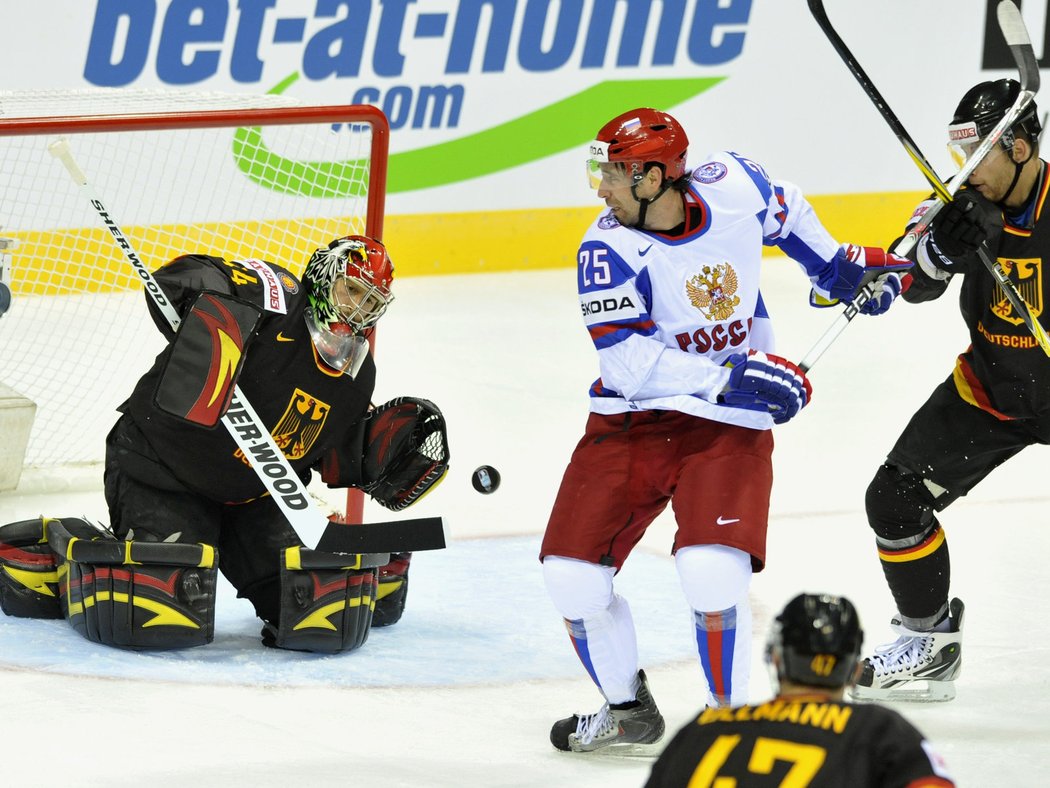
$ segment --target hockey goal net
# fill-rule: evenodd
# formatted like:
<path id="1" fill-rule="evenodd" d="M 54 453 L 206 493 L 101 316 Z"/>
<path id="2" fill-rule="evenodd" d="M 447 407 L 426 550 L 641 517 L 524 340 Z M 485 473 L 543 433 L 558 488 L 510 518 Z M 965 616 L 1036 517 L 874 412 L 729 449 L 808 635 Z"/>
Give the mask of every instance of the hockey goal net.
<path id="1" fill-rule="evenodd" d="M 139 278 L 90 204 L 60 162 L 49 153 L 49 144 L 64 137 L 99 198 L 150 271 L 184 253 L 208 253 L 232 259 L 255 257 L 277 262 L 300 274 L 313 249 L 347 233 L 381 237 L 389 131 L 385 115 L 371 106 L 301 106 L 281 97 L 101 90 L 97 91 L 0 93 L 0 263 L 11 304 L 0 321 L 0 406 L 17 398 L 34 410 L 24 447 L 11 440 L 0 441 L 0 460 L 44 479 L 75 466 L 101 467 L 105 436 L 117 417 L 115 411 L 164 344 L 149 318 Z"/>

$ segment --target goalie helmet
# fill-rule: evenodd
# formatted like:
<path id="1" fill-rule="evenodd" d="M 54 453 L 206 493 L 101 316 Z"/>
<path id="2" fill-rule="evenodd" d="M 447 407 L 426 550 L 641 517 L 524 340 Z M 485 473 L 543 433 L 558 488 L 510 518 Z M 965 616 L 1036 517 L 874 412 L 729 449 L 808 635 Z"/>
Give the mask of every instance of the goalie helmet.
<path id="1" fill-rule="evenodd" d="M 394 297 L 391 290 L 394 267 L 385 248 L 379 241 L 363 236 L 351 235 L 334 240 L 326 248 L 314 250 L 302 277 L 309 304 L 307 323 L 314 345 L 322 359 L 331 367 L 354 375 L 367 352 L 366 335 L 384 313 Z"/>
<path id="2" fill-rule="evenodd" d="M 636 108 L 613 118 L 600 129 L 595 140 L 591 143 L 588 164 L 589 179 L 593 187 L 597 188 L 602 176 L 600 164 L 614 163 L 621 164 L 633 182 L 639 181 L 651 165 L 658 164 L 662 169 L 665 181 L 676 181 L 684 175 L 689 140 L 681 124 L 669 114 L 650 108 Z"/>
<path id="3" fill-rule="evenodd" d="M 800 594 L 789 602 L 773 623 L 767 644 L 766 657 L 778 680 L 787 680 L 798 684 L 834 688 L 845 686 L 853 678 L 863 639 L 863 634 L 855 607 L 847 598 L 828 595 Z"/>
<path id="4" fill-rule="evenodd" d="M 336 239 L 323 249 L 317 249 L 310 258 L 304 274 L 304 282 L 309 302 L 318 321 L 324 323 L 341 322 L 347 325 L 356 333 L 360 333 L 376 323 L 393 299 L 392 289 L 393 265 L 383 244 L 371 238 L 354 235 Z"/>
<path id="5" fill-rule="evenodd" d="M 949 127 L 949 144 L 957 161 L 962 153 L 963 160 L 976 147 L 980 140 L 987 136 L 1009 111 L 1020 93 L 1020 85 L 1016 80 L 1005 78 L 998 80 L 979 83 L 969 90 L 960 100 Z M 1033 143 L 1037 142 L 1042 129 L 1036 104 L 1033 100 L 1021 114 L 1010 129 L 1006 130 L 1000 139 L 1000 143 L 1005 150 L 1013 148 L 1017 130 Z"/>

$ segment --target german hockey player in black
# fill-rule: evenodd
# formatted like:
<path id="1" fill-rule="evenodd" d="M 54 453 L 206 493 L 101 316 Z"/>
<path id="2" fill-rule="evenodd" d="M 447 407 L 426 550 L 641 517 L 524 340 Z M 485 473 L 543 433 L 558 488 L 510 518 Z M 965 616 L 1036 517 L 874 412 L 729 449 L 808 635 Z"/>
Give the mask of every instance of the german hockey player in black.
<path id="1" fill-rule="evenodd" d="M 904 279 L 904 299 L 915 304 L 941 296 L 953 276 L 961 274 L 960 310 L 970 333 L 971 346 L 959 355 L 951 373 L 914 414 L 867 489 L 866 508 L 882 567 L 899 612 L 891 623 L 900 638 L 875 650 L 853 692 L 854 698 L 900 700 L 949 700 L 955 696 L 954 682 L 961 670 L 963 602 L 949 598 L 950 565 L 948 547 L 938 514 L 967 493 L 997 467 L 1029 445 L 1050 442 L 1050 361 L 978 256 L 979 246 L 1000 265 L 1046 328 L 1044 293 L 1050 293 L 1050 268 L 1042 253 L 1050 250 L 1050 211 L 1045 210 L 1050 184 L 1047 163 L 1039 158 L 1038 140 L 1042 128 L 1033 102 L 974 170 L 966 187 L 936 215 L 913 254 L 918 263 Z M 964 160 L 1007 113 L 1021 90 L 1017 81 L 1005 79 L 977 84 L 961 98 L 948 133 L 958 160 Z M 932 202 L 920 204 L 911 223 L 917 222 Z"/>
<path id="2" fill-rule="evenodd" d="M 448 457 L 443 418 L 433 403 L 404 397 L 374 408 L 371 403 L 376 373 L 367 338 L 392 300 L 393 267 L 383 244 L 366 237 L 348 235 L 313 253 L 301 281 L 280 265 L 258 260 L 233 261 L 201 254 L 180 256 L 154 273 L 155 280 L 182 320 L 176 334 L 151 300 L 151 315 L 170 343 L 119 409 L 123 413 L 108 437 L 104 485 L 113 534 L 91 528 L 84 522 L 41 520 L 0 528 L 0 543 L 14 532 L 27 552 L 66 534 L 82 542 L 120 540 L 129 556 L 148 547 L 150 567 L 172 556 L 152 554 L 166 547 L 206 547 L 201 555 L 177 556 L 192 567 L 137 580 L 138 594 L 150 588 L 171 592 L 152 600 L 163 607 L 165 617 L 142 625 L 113 623 L 150 605 L 139 598 L 98 622 L 100 601 L 131 593 L 142 562 L 120 561 L 121 570 L 93 571 L 89 561 L 74 594 L 62 587 L 62 613 L 89 639 L 132 648 L 173 648 L 210 641 L 216 567 L 253 606 L 264 623 L 264 643 L 298 650 L 343 651 L 363 644 L 370 626 L 397 622 L 405 605 L 409 554 L 394 554 L 382 571 L 347 566 L 348 556 L 318 564 L 265 488 L 250 460 L 263 467 L 265 459 L 244 456 L 227 430 L 217 425 L 225 410 L 237 424 L 249 424 L 232 396 L 236 384 L 305 486 L 314 470 L 332 487 L 359 486 L 388 508 L 401 509 L 415 501 L 446 472 Z M 35 598 L 22 607 L 27 588 L 0 584 L 5 613 L 35 616 Z M 93 585 L 101 576 L 124 580 L 130 588 L 107 593 Z M 394 592 L 383 596 L 383 582 Z"/>
<path id="3" fill-rule="evenodd" d="M 775 697 L 766 703 L 728 708 L 707 708 L 679 731 L 654 764 L 646 788 L 680 788 L 729 784 L 745 788 L 772 788 L 776 786 L 874 788 L 941 788 L 954 785 L 944 765 L 920 732 L 895 711 L 876 705 L 856 705 L 843 701 L 843 691 L 856 674 L 863 635 L 854 605 L 844 598 L 825 595 L 801 594 L 790 601 L 772 624 L 765 655 L 774 683 Z"/>

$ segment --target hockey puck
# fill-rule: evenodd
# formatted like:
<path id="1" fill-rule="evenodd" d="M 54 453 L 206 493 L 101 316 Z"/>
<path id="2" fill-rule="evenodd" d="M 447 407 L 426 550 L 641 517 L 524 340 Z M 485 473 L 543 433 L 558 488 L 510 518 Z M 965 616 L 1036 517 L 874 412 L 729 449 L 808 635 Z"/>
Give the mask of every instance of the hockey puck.
<path id="1" fill-rule="evenodd" d="M 472 484 L 475 490 L 483 494 L 490 494 L 494 492 L 499 488 L 501 479 L 500 474 L 494 467 L 487 465 L 483 465 L 474 470 L 472 477 Z"/>
<path id="2" fill-rule="evenodd" d="M 2 315 L 10 308 L 12 300 L 11 290 L 9 288 L 4 282 L 0 282 L 0 315 Z"/>

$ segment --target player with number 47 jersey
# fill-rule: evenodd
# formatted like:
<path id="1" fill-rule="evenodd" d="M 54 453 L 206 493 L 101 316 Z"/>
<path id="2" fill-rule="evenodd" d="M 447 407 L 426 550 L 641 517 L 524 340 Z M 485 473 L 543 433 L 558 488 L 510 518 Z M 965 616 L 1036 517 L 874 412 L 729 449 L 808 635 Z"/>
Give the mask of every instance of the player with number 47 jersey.
<path id="1" fill-rule="evenodd" d="M 752 572 L 764 567 L 772 450 L 771 426 L 793 419 L 810 400 L 812 389 L 803 369 L 774 353 L 772 325 L 758 284 L 764 246 L 778 246 L 799 264 L 811 285 L 811 303 L 822 306 L 850 300 L 874 277 L 881 285 L 861 310 L 870 315 L 884 313 L 901 290 L 897 274 L 911 265 L 878 249 L 839 244 L 822 226 L 797 186 L 771 178 L 759 164 L 734 152 L 720 151 L 702 157 L 696 169 L 686 170 L 687 136 L 676 118 L 644 107 L 611 119 L 591 144 L 588 165 L 593 185 L 608 207 L 588 230 L 578 252 L 578 284 L 584 323 L 598 352 L 600 376 L 590 388 L 591 416 L 563 479 L 541 547 L 545 583 L 580 659 L 607 702 L 597 714 L 575 715 L 556 723 L 550 735 L 555 748 L 585 752 L 610 745 L 652 743 L 663 733 L 663 723 L 639 664 L 629 605 L 613 589 L 614 576 L 655 517 L 671 502 L 678 522 L 673 548 L 712 707 L 745 702 L 750 660 L 750 611 L 747 594 Z"/>

